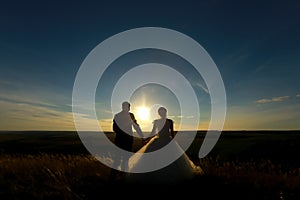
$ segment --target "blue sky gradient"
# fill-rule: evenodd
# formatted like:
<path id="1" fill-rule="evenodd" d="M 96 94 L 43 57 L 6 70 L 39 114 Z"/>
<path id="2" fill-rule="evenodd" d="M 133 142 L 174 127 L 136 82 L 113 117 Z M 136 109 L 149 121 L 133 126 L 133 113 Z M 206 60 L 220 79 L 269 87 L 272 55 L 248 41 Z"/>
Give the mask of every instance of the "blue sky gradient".
<path id="1" fill-rule="evenodd" d="M 0 130 L 74 130 L 72 114 L 72 89 L 76 74 L 86 56 L 96 46 L 110 36 L 129 29 L 151 26 L 169 28 L 183 33 L 194 39 L 205 48 L 218 67 L 224 82 L 227 98 L 227 115 L 224 129 L 232 130 L 279 129 L 300 129 L 300 58 L 300 3 L 295 1 L 141 1 L 47 1 L 3 1 L 0 10 Z M 155 60 L 174 66 L 187 66 L 177 70 L 187 76 L 194 88 L 200 103 L 202 115 L 200 130 L 208 127 L 210 112 L 210 101 L 206 86 L 200 76 L 196 76 L 186 62 L 167 52 L 163 52 L 146 50 L 125 55 L 114 63 L 116 67 L 108 70 L 104 79 L 105 87 L 97 89 L 96 106 L 100 124 L 106 129 L 110 130 L 112 116 L 109 95 L 114 83 L 127 67 L 147 61 Z M 159 91 L 165 89 L 149 86 L 138 90 L 132 105 L 138 105 L 138 94 L 143 94 L 147 100 L 151 90 L 156 90 L 157 99 L 170 106 L 170 116 L 174 118 L 176 123 L 180 122 L 180 115 L 176 101 L 166 90 L 159 95 Z M 89 124 L 89 116 L 82 115 L 82 120 Z"/>

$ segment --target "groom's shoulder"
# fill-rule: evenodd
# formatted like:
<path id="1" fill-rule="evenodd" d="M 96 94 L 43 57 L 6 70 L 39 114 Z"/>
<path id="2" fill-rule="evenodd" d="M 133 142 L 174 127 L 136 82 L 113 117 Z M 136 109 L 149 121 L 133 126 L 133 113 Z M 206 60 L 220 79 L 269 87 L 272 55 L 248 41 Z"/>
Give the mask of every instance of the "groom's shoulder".
<path id="1" fill-rule="evenodd" d="M 119 113 L 114 114 L 114 118 L 115 117 L 120 115 L 120 111 Z"/>
<path id="2" fill-rule="evenodd" d="M 173 120 L 168 118 L 167 121 L 171 122 L 172 124 L 173 122 Z"/>
<path id="3" fill-rule="evenodd" d="M 129 112 L 129 114 L 131 118 L 131 119 L 135 120 L 135 115 L 133 113 Z"/>

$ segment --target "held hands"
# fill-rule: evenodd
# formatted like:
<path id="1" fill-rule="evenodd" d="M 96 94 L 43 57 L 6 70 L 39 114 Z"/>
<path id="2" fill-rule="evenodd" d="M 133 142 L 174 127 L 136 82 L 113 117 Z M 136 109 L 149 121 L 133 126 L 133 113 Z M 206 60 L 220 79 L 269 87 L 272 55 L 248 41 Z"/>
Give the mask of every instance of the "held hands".
<path id="1" fill-rule="evenodd" d="M 151 136 L 146 138 L 142 138 L 142 143 L 143 145 L 147 144 L 150 140 L 155 139 L 158 137 L 155 135 L 153 136 Z"/>
<path id="2" fill-rule="evenodd" d="M 150 137 L 146 138 L 142 138 L 142 144 L 144 145 L 148 143 L 153 137 Z"/>
<path id="3" fill-rule="evenodd" d="M 142 138 L 142 143 L 143 147 L 147 142 L 148 144 L 149 139 L 150 138 Z"/>

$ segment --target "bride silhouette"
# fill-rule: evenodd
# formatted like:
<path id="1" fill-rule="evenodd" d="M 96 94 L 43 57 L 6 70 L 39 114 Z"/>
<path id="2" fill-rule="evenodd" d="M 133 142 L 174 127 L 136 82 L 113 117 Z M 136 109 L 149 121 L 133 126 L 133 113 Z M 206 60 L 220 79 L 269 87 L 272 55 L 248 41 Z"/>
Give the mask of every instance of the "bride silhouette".
<path id="1" fill-rule="evenodd" d="M 128 173 L 127 180 L 131 182 L 154 183 L 177 183 L 181 181 L 188 180 L 192 179 L 196 174 L 203 174 L 203 170 L 192 162 L 187 155 L 179 145 L 175 142 L 176 145 L 173 148 L 171 152 L 174 153 L 180 153 L 181 156 L 175 161 L 163 168 L 155 171 L 143 173 Z M 167 109 L 163 107 L 158 108 L 158 113 L 161 118 L 154 120 L 152 129 L 151 134 L 152 136 L 147 143 L 132 156 L 129 160 L 129 172 L 133 172 L 137 169 L 147 165 L 147 166 L 152 165 L 152 166 L 159 165 L 159 162 L 151 159 L 150 163 L 144 159 L 144 153 L 151 152 L 155 151 L 162 148 L 168 144 L 174 137 L 174 123 L 172 119 L 167 118 Z"/>

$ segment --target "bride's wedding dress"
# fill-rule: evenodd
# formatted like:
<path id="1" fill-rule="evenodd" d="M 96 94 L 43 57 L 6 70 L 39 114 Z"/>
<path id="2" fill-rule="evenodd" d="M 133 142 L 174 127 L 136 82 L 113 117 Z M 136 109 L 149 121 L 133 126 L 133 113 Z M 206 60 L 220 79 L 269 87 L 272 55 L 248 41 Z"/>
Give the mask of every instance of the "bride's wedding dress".
<path id="1" fill-rule="evenodd" d="M 130 158 L 128 163 L 129 169 L 129 173 L 126 179 L 131 182 L 152 183 L 178 183 L 178 182 L 192 179 L 195 175 L 199 174 L 203 174 L 203 170 L 198 166 L 193 163 L 188 156 L 179 145 L 176 141 L 168 147 L 168 153 L 174 154 L 181 155 L 178 159 L 174 161 L 170 164 L 160 169 L 161 161 L 164 157 L 159 158 L 151 159 L 146 158 L 145 154 L 158 150 L 169 144 L 174 137 L 173 132 L 173 120 L 167 119 L 159 119 L 154 121 L 153 131 L 157 130 L 157 134 L 153 137 L 140 149 Z M 149 168 L 157 168 L 157 170 L 143 173 L 132 173 L 139 169 L 144 169 Z"/>

